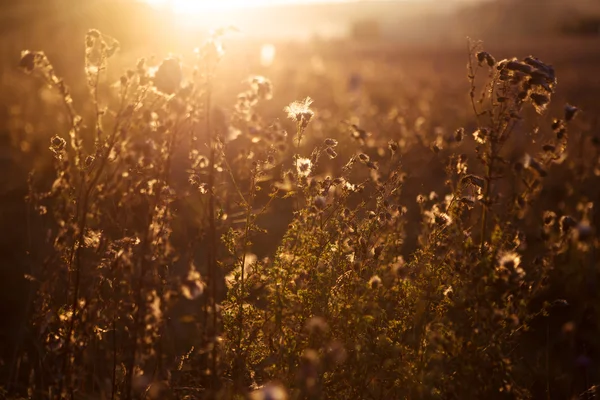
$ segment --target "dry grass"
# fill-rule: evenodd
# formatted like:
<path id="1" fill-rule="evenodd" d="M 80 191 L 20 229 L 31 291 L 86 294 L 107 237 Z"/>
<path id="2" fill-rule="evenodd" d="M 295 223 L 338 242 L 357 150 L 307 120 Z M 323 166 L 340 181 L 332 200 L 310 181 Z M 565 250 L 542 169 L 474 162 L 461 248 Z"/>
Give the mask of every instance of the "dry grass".
<path id="1" fill-rule="evenodd" d="M 3 394 L 10 398 L 239 398 L 268 399 L 591 398 L 598 376 L 598 217 L 595 211 L 600 171 L 596 61 L 592 43 L 493 45 L 484 49 L 477 42 L 459 49 L 323 42 L 279 48 L 273 67 L 258 66 L 258 48 L 240 42 L 221 53 L 221 36 L 212 37 L 194 53 L 159 60 L 134 61 L 116 51 L 114 39 L 94 30 L 86 36 L 86 73 L 65 70 L 70 77 L 66 85 L 43 53 L 24 53 L 20 67 L 30 74 L 12 82 L 11 106 L 2 120 L 12 176 L 5 179 L 6 222 L 15 224 L 13 241 L 3 234 L 19 290 L 10 297 L 23 309 L 11 319 L 2 362 Z"/>

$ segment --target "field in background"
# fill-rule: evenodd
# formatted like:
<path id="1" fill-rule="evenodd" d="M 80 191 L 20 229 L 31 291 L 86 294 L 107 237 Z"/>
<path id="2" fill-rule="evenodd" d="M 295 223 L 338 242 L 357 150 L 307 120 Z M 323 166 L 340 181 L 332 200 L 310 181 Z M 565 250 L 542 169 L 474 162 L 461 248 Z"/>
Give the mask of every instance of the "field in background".
<path id="1" fill-rule="evenodd" d="M 379 37 L 326 39 L 317 37 L 304 41 L 278 38 L 256 39 L 233 33 L 224 38 L 225 54 L 215 73 L 213 107 L 224 120 L 233 114 L 238 94 L 248 89 L 248 77 L 258 74 L 269 79 L 273 87 L 272 99 L 261 101 L 256 110 L 264 123 L 280 122 L 292 138 L 296 126 L 288 119 L 283 107 L 310 95 L 315 115 L 302 147 L 307 153 L 329 136 L 339 142 L 337 160 L 319 166 L 316 176 L 336 175 L 346 160 L 364 151 L 374 159 L 385 159 L 378 149 L 390 140 L 406 143 L 399 164 L 406 175 L 397 201 L 408 208 L 403 244 L 396 253 L 408 260 L 424 245 L 421 229 L 423 214 L 416 197 L 436 192 L 441 198 L 448 194 L 446 168 L 452 154 L 467 153 L 475 166 L 476 144 L 471 134 L 479 128 L 469 98 L 470 85 L 467 76 L 468 49 L 466 40 L 410 42 Z M 15 348 L 34 350 L 39 341 L 29 322 L 36 283 L 24 276 L 47 261 L 52 251 L 48 241 L 52 222 L 31 216 L 26 204 L 28 172 L 35 170 L 39 186 L 48 186 L 54 179 L 49 142 L 54 135 L 64 136 L 67 122 L 60 99 L 37 80 L 17 69 L 21 49 L 44 50 L 71 90 L 77 112 L 89 119 L 94 113 L 84 75 L 84 36 L 89 27 L 86 19 L 70 26 L 58 20 L 38 32 L 26 29 L 32 25 L 17 26 L 0 38 L 2 45 L 0 76 L 0 205 L 0 309 L 6 327 L 0 335 L 0 386 L 5 379 L 23 395 L 28 378 L 26 371 L 14 372 Z M 555 68 L 558 84 L 547 112 L 540 115 L 526 108 L 522 124 L 518 125 L 504 156 L 512 164 L 554 138 L 553 119 L 563 117 L 565 104 L 576 105 L 581 111 L 569 127 L 569 164 L 550 167 L 534 212 L 550 209 L 574 212 L 580 203 L 595 202 L 600 197 L 599 165 L 593 165 L 600 141 L 600 73 L 600 38 L 592 36 L 522 37 L 506 37 L 490 34 L 482 47 L 498 59 L 534 55 Z M 531 321 L 531 332 L 522 336 L 519 347 L 525 368 L 532 377 L 528 387 L 535 399 L 546 395 L 548 384 L 554 389 L 549 398 L 570 398 L 599 383 L 600 343 L 596 316 L 598 264 L 592 249 L 592 277 L 561 272 L 547 276 L 547 289 L 530 301 L 532 311 L 546 301 L 566 299 L 573 308 Z M 191 76 L 195 46 L 201 46 L 206 36 L 199 32 L 189 36 L 169 30 L 175 27 L 140 23 L 139 29 L 123 15 L 118 23 L 107 24 L 101 15 L 98 28 L 121 41 L 121 49 L 110 63 L 99 90 L 107 105 L 115 105 L 115 91 L 121 75 L 129 68 L 134 68 L 139 57 L 155 55 L 148 63 L 157 66 L 172 53 L 181 58 L 184 74 Z M 268 233 L 256 237 L 249 251 L 260 259 L 273 255 L 288 229 L 296 206 L 291 200 L 278 203 L 257 221 Z M 538 253 L 546 255 L 538 227 L 528 222 L 525 233 L 532 245 L 522 251 L 531 266 Z M 371 134 L 372 143 L 352 140 L 352 123 Z M 266 43 L 275 47 L 272 63 L 261 63 L 261 50 Z M 174 162 L 174 181 L 186 182 L 186 169 Z M 241 140 L 230 145 L 232 154 L 245 151 L 252 145 Z M 461 126 L 467 134 L 460 148 L 452 139 Z M 600 213 L 594 213 L 589 223 L 596 232 L 600 222 Z M 173 273 L 184 277 L 187 265 L 175 265 Z M 577 327 L 572 335 L 564 329 L 570 323 Z M 483 166 L 473 167 L 472 173 L 484 174 Z M 586 179 L 573 181 L 579 170 Z M 412 398 L 429 398 L 416 391 Z M 485 80 L 486 73 L 480 72 L 476 79 Z M 52 39 L 39 32 L 54 32 Z M 178 351 L 186 347 L 187 336 Z M 170 358 L 183 356 L 174 351 Z M 182 160 L 187 149 L 180 149 Z"/>

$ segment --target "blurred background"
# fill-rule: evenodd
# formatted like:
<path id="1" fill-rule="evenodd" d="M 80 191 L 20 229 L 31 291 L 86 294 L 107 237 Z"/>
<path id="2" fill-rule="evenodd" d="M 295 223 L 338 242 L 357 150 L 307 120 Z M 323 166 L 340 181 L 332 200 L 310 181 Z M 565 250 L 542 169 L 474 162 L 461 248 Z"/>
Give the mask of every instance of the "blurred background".
<path id="1" fill-rule="evenodd" d="M 76 109 L 85 116 L 85 101 L 89 96 L 84 73 L 84 35 L 92 27 L 119 40 L 121 47 L 119 55 L 111 60 L 105 84 L 106 92 L 125 70 L 134 66 L 139 57 L 155 56 L 154 64 L 171 54 L 186 57 L 207 38 L 211 29 L 232 25 L 238 29 L 226 37 L 227 53 L 220 68 L 215 91 L 219 106 L 233 107 L 236 95 L 244 88 L 244 79 L 253 74 L 266 75 L 275 87 L 274 100 L 264 114 L 274 119 L 283 117 L 283 106 L 308 95 L 314 98 L 316 109 L 327 107 L 333 112 L 341 97 L 353 95 L 364 96 L 380 112 L 395 108 L 409 120 L 427 119 L 426 127 L 432 131 L 443 125 L 452 130 L 474 119 L 467 102 L 468 86 L 465 66 L 468 59 L 466 36 L 484 41 L 484 47 L 498 59 L 532 54 L 555 66 L 559 82 L 555 108 L 560 111 L 566 102 L 574 103 L 585 112 L 579 127 L 584 132 L 597 128 L 600 50 L 600 0 L 499 0 L 295 1 L 91 0 L 0 0 L 0 227 L 0 312 L 7 327 L 0 338 L 2 359 L 9 359 L 14 343 L 26 325 L 31 293 L 24 274 L 43 261 L 46 229 L 31 221 L 25 202 L 28 173 L 34 169 L 38 175 L 50 174 L 51 157 L 47 142 L 53 134 L 65 134 L 65 122 L 58 101 L 40 81 L 24 75 L 17 67 L 22 49 L 43 50 L 72 91 Z"/>

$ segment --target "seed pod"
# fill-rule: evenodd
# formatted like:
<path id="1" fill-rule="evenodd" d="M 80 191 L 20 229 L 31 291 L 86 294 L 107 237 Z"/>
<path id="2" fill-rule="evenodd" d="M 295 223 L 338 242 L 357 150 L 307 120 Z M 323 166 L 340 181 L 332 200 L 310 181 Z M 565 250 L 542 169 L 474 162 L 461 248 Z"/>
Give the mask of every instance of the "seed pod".
<path id="1" fill-rule="evenodd" d="M 568 122 L 572 120 L 579 111 L 580 110 L 576 107 L 569 104 L 568 103 L 565 107 L 565 121 Z"/>
<path id="2" fill-rule="evenodd" d="M 338 144 L 337 140 L 329 138 L 327 138 L 326 140 L 325 138 L 325 143 L 327 146 L 334 147 L 338 145 Z"/>
<path id="3" fill-rule="evenodd" d="M 364 153 L 360 153 L 362 154 L 358 154 L 360 155 L 358 156 L 360 160 L 366 163 L 369 162 L 370 159 L 369 156 Z"/>
<path id="4" fill-rule="evenodd" d="M 507 62 L 505 67 L 510 70 L 513 71 L 519 71 L 523 73 L 528 75 L 532 73 L 533 71 L 532 67 L 526 64 L 516 61 L 510 61 L 508 62 Z"/>
<path id="5" fill-rule="evenodd" d="M 493 56 L 487 52 L 483 51 L 477 53 L 476 56 L 480 66 L 485 62 L 489 67 L 493 67 L 494 66 L 496 62 Z"/>
<path id="6" fill-rule="evenodd" d="M 333 148 L 329 147 L 326 150 L 326 152 L 330 159 L 333 159 L 337 157 L 337 153 Z"/>
<path id="7" fill-rule="evenodd" d="M 550 98 L 548 96 L 536 93 L 532 93 L 530 96 L 533 102 L 537 105 L 541 107 L 545 106 L 550 102 Z"/>

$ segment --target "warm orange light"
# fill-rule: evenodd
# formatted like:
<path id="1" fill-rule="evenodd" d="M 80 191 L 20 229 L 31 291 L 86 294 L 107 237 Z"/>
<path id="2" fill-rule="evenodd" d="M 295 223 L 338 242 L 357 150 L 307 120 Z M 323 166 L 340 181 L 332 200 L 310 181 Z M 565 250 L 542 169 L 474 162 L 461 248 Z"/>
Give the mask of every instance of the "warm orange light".
<path id="1" fill-rule="evenodd" d="M 297 4 L 315 2 L 315 0 L 144 0 L 145 2 L 158 7 L 167 7 L 177 13 L 184 14 L 189 14 L 200 13 L 210 11 L 226 11 L 247 8 L 259 7 L 286 4 Z"/>

